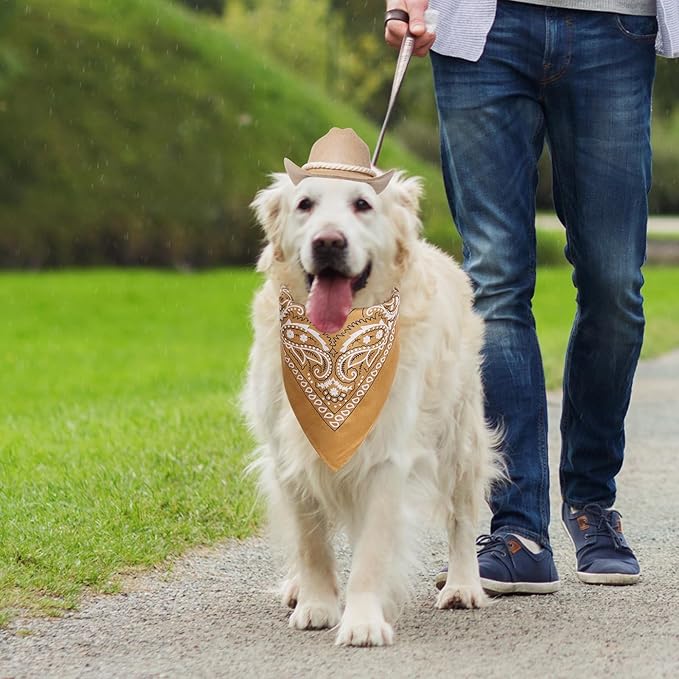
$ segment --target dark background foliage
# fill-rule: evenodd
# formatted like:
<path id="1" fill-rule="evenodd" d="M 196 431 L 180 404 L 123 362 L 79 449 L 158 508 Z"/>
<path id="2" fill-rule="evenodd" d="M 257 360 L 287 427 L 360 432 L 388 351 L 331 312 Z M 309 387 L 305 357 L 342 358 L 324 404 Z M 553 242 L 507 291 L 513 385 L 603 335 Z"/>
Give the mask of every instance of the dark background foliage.
<path id="1" fill-rule="evenodd" d="M 219 15 L 223 15 L 225 8 L 226 0 L 179 0 L 191 9 L 198 11 L 203 11 Z"/>

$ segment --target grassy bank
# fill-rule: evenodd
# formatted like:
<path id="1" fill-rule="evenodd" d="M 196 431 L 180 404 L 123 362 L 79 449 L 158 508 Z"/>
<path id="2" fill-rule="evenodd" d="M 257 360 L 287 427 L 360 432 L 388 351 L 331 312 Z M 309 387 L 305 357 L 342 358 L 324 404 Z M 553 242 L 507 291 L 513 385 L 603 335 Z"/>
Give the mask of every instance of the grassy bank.
<path id="1" fill-rule="evenodd" d="M 155 563 L 188 547 L 224 537 L 249 535 L 258 520 L 251 484 L 240 476 L 249 442 L 240 424 L 235 400 L 249 341 L 247 305 L 256 278 L 250 273 L 230 271 L 198 276 L 100 271 L 92 274 L 0 275 L 0 307 L 3 311 L 3 330 L 0 341 L 0 615 L 18 607 L 51 612 L 74 605 L 84 586 L 106 591 L 115 587 L 110 575 L 125 568 Z"/>
<path id="2" fill-rule="evenodd" d="M 252 534 L 260 517 L 251 482 L 241 476 L 250 442 L 237 413 L 236 401 L 249 344 L 248 305 L 258 278 L 247 270 L 227 270 L 205 274 L 111 271 L 0 275 L 0 307 L 3 311 L 3 331 L 0 337 L 0 621 L 21 611 L 56 613 L 75 605 L 84 588 L 115 592 L 116 574 L 133 567 L 152 565 L 195 545 Z M 550 385 L 557 384 L 575 296 L 567 269 L 540 269 L 535 309 Z M 645 356 L 653 355 L 679 345 L 679 269 L 649 268 L 646 287 L 648 326 Z"/>
<path id="3" fill-rule="evenodd" d="M 0 266 L 54 266 L 112 264 L 204 265 L 252 261 L 259 247 L 259 232 L 253 228 L 248 204 L 271 172 L 282 171 L 284 155 L 301 164 L 307 159 L 311 143 L 333 126 L 353 127 L 373 146 L 378 129 L 346 104 L 329 98 L 323 91 L 272 60 L 267 60 L 246 40 L 237 41 L 224 31 L 221 24 L 166 0 L 60 0 L 11 0 L 2 7 L 15 9 L 0 22 L 2 45 L 0 104 Z M 392 134 L 387 138 L 380 162 L 386 167 L 399 167 L 424 177 L 427 190 L 426 221 L 431 239 L 450 250 L 454 239 L 438 169 L 401 148 Z"/>

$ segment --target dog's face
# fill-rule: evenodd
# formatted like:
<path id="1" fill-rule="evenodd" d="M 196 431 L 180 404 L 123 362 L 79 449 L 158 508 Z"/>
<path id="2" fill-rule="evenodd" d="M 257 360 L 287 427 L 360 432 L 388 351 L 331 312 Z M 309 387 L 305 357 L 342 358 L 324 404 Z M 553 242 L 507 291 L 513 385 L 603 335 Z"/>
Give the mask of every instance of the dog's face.
<path id="1" fill-rule="evenodd" d="M 300 262 L 311 283 L 317 277 L 345 277 L 351 279 L 355 292 L 365 286 L 369 277 L 373 257 L 390 242 L 388 225 L 382 210 L 380 198 L 369 185 L 363 182 L 320 178 L 308 178 L 295 187 L 292 197 L 293 208 L 283 237 L 289 242 L 283 244 L 284 248 L 299 254 Z"/>
<path id="2" fill-rule="evenodd" d="M 292 208 L 283 233 L 282 250 L 296 254 L 305 275 L 309 291 L 307 302 L 307 314 L 316 327 L 325 332 L 334 332 L 341 328 L 354 303 L 354 296 L 369 284 L 375 259 L 391 257 L 395 241 L 381 203 L 381 199 L 367 183 L 347 180 L 323 178 L 308 178 L 296 186 L 291 197 Z"/>
<path id="3" fill-rule="evenodd" d="M 341 328 L 352 307 L 368 305 L 384 301 L 403 272 L 410 243 L 418 236 L 417 206 L 420 193 L 419 182 L 395 177 L 387 188 L 378 195 L 368 183 L 334 178 L 312 177 L 305 179 L 295 186 L 285 175 L 278 175 L 271 188 L 259 193 L 253 204 L 266 233 L 269 243 L 260 261 L 260 268 L 273 274 L 291 289 L 297 301 L 306 302 L 307 315 L 316 327 L 325 332 L 335 332 Z"/>

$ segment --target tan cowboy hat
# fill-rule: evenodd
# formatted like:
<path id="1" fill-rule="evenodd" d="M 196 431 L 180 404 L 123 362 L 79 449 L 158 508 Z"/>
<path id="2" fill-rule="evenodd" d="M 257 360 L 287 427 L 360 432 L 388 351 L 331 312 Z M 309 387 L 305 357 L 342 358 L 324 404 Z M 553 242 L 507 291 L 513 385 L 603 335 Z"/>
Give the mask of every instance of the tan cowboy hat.
<path id="1" fill-rule="evenodd" d="M 376 193 L 380 193 L 388 184 L 394 174 L 393 170 L 380 174 L 371 164 L 369 146 L 350 128 L 341 129 L 335 127 L 313 144 L 309 156 L 308 162 L 300 167 L 287 158 L 283 159 L 286 171 L 293 184 L 297 184 L 304 179 L 310 177 L 325 177 L 345 179 L 365 182 L 371 185 Z"/>

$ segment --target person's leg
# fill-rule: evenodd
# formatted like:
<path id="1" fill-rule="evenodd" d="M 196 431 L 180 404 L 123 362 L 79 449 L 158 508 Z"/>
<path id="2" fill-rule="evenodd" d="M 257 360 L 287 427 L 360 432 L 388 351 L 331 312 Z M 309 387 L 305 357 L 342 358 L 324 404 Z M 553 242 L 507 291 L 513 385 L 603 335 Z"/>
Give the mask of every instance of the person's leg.
<path id="1" fill-rule="evenodd" d="M 435 86 L 440 123 L 443 173 L 451 211 L 464 243 L 464 266 L 475 288 L 475 307 L 486 323 L 483 371 L 487 418 L 504 429 L 503 448 L 511 482 L 495 488 L 491 496 L 492 532 L 514 532 L 549 547 L 549 511 L 546 402 L 542 364 L 531 306 L 535 282 L 535 194 L 537 179 L 537 161 L 543 145 L 544 119 L 536 85 L 541 74 L 544 36 L 541 8 L 502 1 L 483 56 L 477 64 L 432 53 Z"/>
<path id="2" fill-rule="evenodd" d="M 650 17 L 625 17 L 604 13 L 573 12 L 570 20 L 575 27 L 571 67 L 563 78 L 548 85 L 545 90 L 549 140 L 553 158 L 555 205 L 568 233 L 567 255 L 574 267 L 573 281 L 577 289 L 577 310 L 567 352 L 564 374 L 560 479 L 563 500 L 562 519 L 576 549 L 577 575 L 582 582 L 594 584 L 632 584 L 638 581 L 641 568 L 623 536 L 619 512 L 609 510 L 616 498 L 615 478 L 622 465 L 625 445 L 624 422 L 644 332 L 641 286 L 646 243 L 647 199 L 651 175 L 650 109 L 655 60 L 654 49 L 655 20 Z"/>
<path id="3" fill-rule="evenodd" d="M 560 477 L 563 499 L 570 507 L 581 508 L 593 502 L 604 508 L 613 506 L 616 495 L 615 477 L 624 461 L 624 419 L 629 405 L 632 382 L 642 343 L 644 324 L 641 290 L 646 243 L 647 199 L 651 175 L 650 108 L 655 58 L 653 37 L 655 20 L 650 17 L 622 17 L 609 13 L 587 12 L 566 12 L 574 28 L 571 65 L 561 78 L 545 86 L 544 94 L 549 142 L 553 160 L 555 205 L 567 232 L 567 256 L 574 268 L 573 281 L 577 291 L 577 310 L 568 347 L 564 375 Z"/>

